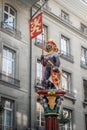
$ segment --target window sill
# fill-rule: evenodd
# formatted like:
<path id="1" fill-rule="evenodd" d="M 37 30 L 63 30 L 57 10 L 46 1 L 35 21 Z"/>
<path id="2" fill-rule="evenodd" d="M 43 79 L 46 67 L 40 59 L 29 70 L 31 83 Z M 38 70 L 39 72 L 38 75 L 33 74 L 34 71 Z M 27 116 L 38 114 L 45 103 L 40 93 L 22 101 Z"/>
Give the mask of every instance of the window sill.
<path id="1" fill-rule="evenodd" d="M 1 22 L 0 31 L 2 31 L 12 36 L 13 37 L 18 38 L 16 39 L 21 39 L 21 33 L 18 29 L 9 27 L 10 26 L 6 27 L 5 27 L 3 22 Z"/>
<path id="2" fill-rule="evenodd" d="M 38 42 L 33 43 L 36 45 L 34 46 L 36 46 L 41 49 L 42 49 L 42 44 Z M 44 50 L 46 50 L 45 46 L 44 45 Z"/>
<path id="3" fill-rule="evenodd" d="M 81 63 L 80 67 L 81 65 L 81 69 L 82 68 L 87 70 L 87 65 Z"/>
<path id="4" fill-rule="evenodd" d="M 73 104 L 75 104 L 76 99 L 73 93 L 71 92 L 69 92 L 67 91 L 65 96 L 64 97 L 72 101 Z"/>
<path id="5" fill-rule="evenodd" d="M 68 55 L 61 52 L 60 55 L 60 57 L 72 63 L 74 63 L 74 60 L 72 55 Z"/>
<path id="6" fill-rule="evenodd" d="M 42 48 L 42 47 L 41 43 L 35 42 L 35 46 L 40 47 L 38 48 Z"/>
<path id="7" fill-rule="evenodd" d="M 21 87 L 20 86 L 20 80 L 15 79 L 11 77 L 7 76 L 4 74 L 0 73 L 0 82 L 3 84 L 13 86 L 17 88 Z"/>

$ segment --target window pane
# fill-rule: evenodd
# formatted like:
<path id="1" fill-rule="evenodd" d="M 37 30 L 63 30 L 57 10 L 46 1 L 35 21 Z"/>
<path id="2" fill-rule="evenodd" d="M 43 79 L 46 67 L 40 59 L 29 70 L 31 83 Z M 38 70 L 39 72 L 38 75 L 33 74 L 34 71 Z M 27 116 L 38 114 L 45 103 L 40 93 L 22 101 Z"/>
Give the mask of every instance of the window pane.
<path id="1" fill-rule="evenodd" d="M 47 42 L 48 34 L 48 27 L 44 25 L 43 28 L 44 39 L 45 43 Z"/>
<path id="2" fill-rule="evenodd" d="M 69 39 L 63 36 L 61 36 L 61 49 L 62 53 L 67 54 L 68 53 L 69 55 L 70 50 L 69 43 Z"/>
<path id="3" fill-rule="evenodd" d="M 10 16 L 9 15 L 8 24 L 13 27 L 14 27 L 14 18 Z"/>
<path id="4" fill-rule="evenodd" d="M 5 14 L 4 12 L 4 23 L 8 24 L 8 14 Z"/>
<path id="5" fill-rule="evenodd" d="M 4 9 L 7 13 L 8 11 L 8 6 L 5 6 Z"/>
<path id="6" fill-rule="evenodd" d="M 67 89 L 67 75 L 63 73 L 62 80 L 62 89 L 63 87 L 66 91 Z"/>
<path id="7" fill-rule="evenodd" d="M 3 60 L 2 64 L 3 62 L 2 67 L 2 71 L 7 75 L 14 77 L 15 69 L 15 55 L 16 55 L 14 51 L 8 48 L 4 47 L 3 52 Z"/>
<path id="8" fill-rule="evenodd" d="M 70 87 L 71 83 L 71 74 L 67 72 L 63 71 L 62 72 L 62 88 L 64 88 L 66 90 L 71 91 L 71 85 Z"/>
<path id="9" fill-rule="evenodd" d="M 41 81 L 42 77 L 42 65 L 39 60 L 38 62 L 37 60 L 37 79 L 38 77 Z"/>
<path id="10" fill-rule="evenodd" d="M 61 50 L 65 52 L 65 54 L 67 50 L 66 49 L 66 41 L 63 39 L 61 39 Z"/>
<path id="11" fill-rule="evenodd" d="M 2 68 L 3 72 L 6 72 L 7 68 L 7 62 L 6 58 L 3 57 L 3 64 Z"/>
<path id="12" fill-rule="evenodd" d="M 40 42 L 42 45 L 42 35 L 40 33 L 37 37 L 37 42 Z"/>
<path id="13" fill-rule="evenodd" d="M 82 47 L 81 50 L 81 58 L 82 64 L 87 64 L 87 49 Z"/>
<path id="14" fill-rule="evenodd" d="M 9 61 L 7 62 L 8 64 L 7 63 L 8 69 L 8 74 L 12 74 L 12 61 L 7 60 Z"/>
<path id="15" fill-rule="evenodd" d="M 12 115 L 11 117 L 12 113 L 12 112 L 8 110 L 6 110 L 6 126 L 11 126 L 12 118 L 11 120 Z"/>
<path id="16" fill-rule="evenodd" d="M 45 123 L 44 116 L 44 110 L 41 104 L 39 103 L 35 104 L 37 105 L 36 108 L 37 108 L 36 111 L 36 121 L 38 122 L 37 125 L 38 126 L 44 126 L 44 121 Z"/>
<path id="17" fill-rule="evenodd" d="M 84 92 L 84 97 L 87 101 L 87 80 L 83 80 Z"/>
<path id="18" fill-rule="evenodd" d="M 10 14 L 14 16 L 15 14 L 14 10 L 11 8 L 10 9 Z"/>

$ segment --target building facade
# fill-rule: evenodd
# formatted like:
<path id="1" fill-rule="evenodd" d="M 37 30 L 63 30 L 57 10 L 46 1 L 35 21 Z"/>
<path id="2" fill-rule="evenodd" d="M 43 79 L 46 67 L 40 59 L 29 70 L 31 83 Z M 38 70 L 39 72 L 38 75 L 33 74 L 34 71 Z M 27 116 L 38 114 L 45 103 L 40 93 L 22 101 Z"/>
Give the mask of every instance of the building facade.
<path id="1" fill-rule="evenodd" d="M 42 54 L 42 34 L 38 35 L 35 39 L 32 40 L 32 68 L 31 73 L 32 71 L 31 77 L 32 81 L 31 86 L 31 96 L 30 93 L 30 75 L 29 71 L 30 63 L 30 45 L 29 30 L 30 8 L 31 6 L 27 0 L 24 1 L 20 0 L 0 0 L 0 103 L 3 107 L 3 109 L 0 113 L 0 130 L 26 130 L 29 126 L 29 122 L 31 119 L 31 125 L 32 129 L 44 130 L 44 113 L 43 108 L 37 100 L 36 88 L 41 87 L 42 79 L 42 66 L 40 61 L 40 57 Z M 60 87 L 65 90 L 66 90 L 66 94 L 61 108 L 66 114 L 70 118 L 70 122 L 66 125 L 60 125 L 60 130 L 87 130 L 87 18 L 86 14 L 87 10 L 86 1 L 84 0 L 54 0 L 50 0 L 43 6 L 43 17 L 44 47 L 49 39 L 53 39 L 59 48 L 59 52 L 61 64 L 60 68 L 61 74 L 61 80 Z M 39 1 L 37 4 L 33 5 L 32 10 L 33 15 L 37 10 L 39 6 Z M 31 98 L 31 112 L 29 109 L 30 100 Z M 30 117 L 30 112 L 32 113 Z M 45 49 L 44 52 L 45 54 Z"/>
<path id="2" fill-rule="evenodd" d="M 28 103 L 29 79 L 29 74 L 28 70 L 29 62 L 29 47 L 28 49 L 29 42 L 28 31 L 29 33 L 28 24 L 29 15 L 28 12 L 28 8 L 20 2 L 18 0 L 18 2 L 13 0 L 9 1 L 8 0 L 6 1 L 0 0 L 0 101 L 3 106 L 4 109 L 1 113 L 0 111 L 0 130 L 5 130 L 10 129 L 8 130 L 19 129 L 26 129 L 27 127 L 28 115 L 27 117 L 28 111 Z"/>

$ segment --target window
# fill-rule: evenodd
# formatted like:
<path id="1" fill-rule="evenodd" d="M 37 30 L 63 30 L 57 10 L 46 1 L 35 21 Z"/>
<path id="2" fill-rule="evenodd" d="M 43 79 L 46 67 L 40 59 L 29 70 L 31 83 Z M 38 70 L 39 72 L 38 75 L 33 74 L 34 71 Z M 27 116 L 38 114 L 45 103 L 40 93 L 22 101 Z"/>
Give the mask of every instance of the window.
<path id="1" fill-rule="evenodd" d="M 86 130 L 87 130 L 87 113 L 85 116 L 85 122 Z"/>
<path id="2" fill-rule="evenodd" d="M 70 50 L 70 39 L 66 37 L 63 35 L 61 35 L 61 52 L 60 50 L 61 55 L 60 56 L 65 59 L 73 63 L 74 62 L 74 58 L 73 57 L 70 53 L 71 53 Z"/>
<path id="3" fill-rule="evenodd" d="M 87 0 L 80 0 L 83 2 L 86 4 L 87 4 Z"/>
<path id="4" fill-rule="evenodd" d="M 12 130 L 13 128 L 13 101 L 6 99 L 2 99 L 2 100 L 4 106 L 4 110 L 1 114 L 3 115 L 1 116 L 2 118 L 0 121 L 1 127 L 2 125 L 2 130 L 9 130 L 7 129 Z"/>
<path id="5" fill-rule="evenodd" d="M 83 47 L 81 49 L 81 65 L 83 65 L 87 66 L 87 49 Z"/>
<path id="6" fill-rule="evenodd" d="M 66 37 L 62 35 L 61 36 L 61 49 L 62 53 L 66 55 L 70 53 L 70 40 Z"/>
<path id="7" fill-rule="evenodd" d="M 4 28 L 7 28 L 14 29 L 16 25 L 16 13 L 15 9 L 10 6 L 11 5 L 5 4 L 4 9 Z"/>
<path id="8" fill-rule="evenodd" d="M 69 21 L 69 14 L 65 12 L 62 10 L 61 11 L 61 16 L 63 20 L 68 21 Z"/>
<path id="9" fill-rule="evenodd" d="M 37 63 L 36 68 L 37 66 L 36 71 L 36 83 L 41 84 L 42 80 L 42 65 L 40 60 L 38 59 L 37 58 Z"/>
<path id="10" fill-rule="evenodd" d="M 14 78 L 15 76 L 15 65 L 16 55 L 15 51 L 12 50 L 4 46 L 3 49 L 3 53 L 2 66 L 2 70 L 3 74 L 5 74 L 6 75 Z"/>
<path id="11" fill-rule="evenodd" d="M 81 23 L 81 31 L 86 34 L 87 34 L 87 26 Z"/>
<path id="12" fill-rule="evenodd" d="M 44 127 L 45 120 L 44 117 L 44 110 L 41 104 L 37 102 L 37 106 L 36 115 L 36 127 Z"/>
<path id="13" fill-rule="evenodd" d="M 87 80 L 83 80 L 84 93 L 84 101 L 87 102 Z"/>
<path id="14" fill-rule="evenodd" d="M 63 126 L 61 126 L 61 130 L 73 130 L 73 126 L 72 121 L 73 120 L 72 115 L 72 110 L 64 108 L 63 111 L 65 114 L 66 112 L 66 118 L 67 116 L 70 120 L 71 121 Z"/>
<path id="15" fill-rule="evenodd" d="M 42 84 L 42 65 L 40 59 L 37 59 L 36 72 L 36 83 L 39 87 L 39 84 L 41 88 Z"/>
<path id="16" fill-rule="evenodd" d="M 45 25 L 43 25 L 43 34 L 44 46 L 45 46 L 48 39 L 48 27 Z M 42 46 L 42 32 L 41 34 L 37 36 L 36 41 L 36 43 L 34 44 L 41 46 Z"/>
<path id="17" fill-rule="evenodd" d="M 71 90 L 71 74 L 65 71 L 62 71 L 62 88 L 70 92 Z"/>

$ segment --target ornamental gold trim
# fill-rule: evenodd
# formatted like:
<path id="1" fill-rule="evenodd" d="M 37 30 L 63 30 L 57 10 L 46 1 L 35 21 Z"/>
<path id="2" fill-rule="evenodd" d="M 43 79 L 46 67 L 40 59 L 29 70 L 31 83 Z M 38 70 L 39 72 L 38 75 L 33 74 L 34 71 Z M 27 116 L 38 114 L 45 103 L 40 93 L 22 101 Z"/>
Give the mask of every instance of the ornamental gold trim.
<path id="1" fill-rule="evenodd" d="M 55 104 L 56 97 L 54 96 L 49 96 L 47 97 L 48 101 L 48 102 L 50 109 L 54 109 L 54 107 L 56 103 Z"/>

